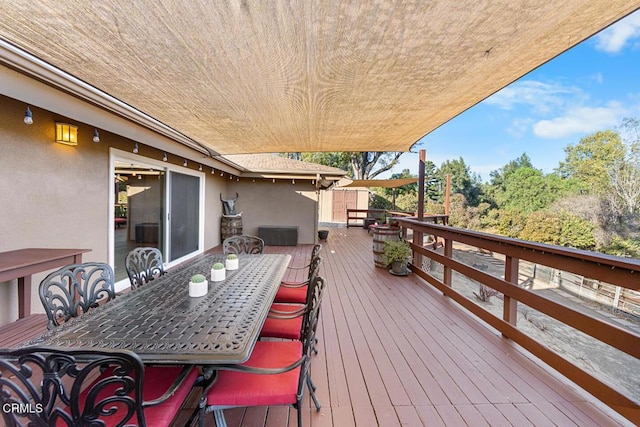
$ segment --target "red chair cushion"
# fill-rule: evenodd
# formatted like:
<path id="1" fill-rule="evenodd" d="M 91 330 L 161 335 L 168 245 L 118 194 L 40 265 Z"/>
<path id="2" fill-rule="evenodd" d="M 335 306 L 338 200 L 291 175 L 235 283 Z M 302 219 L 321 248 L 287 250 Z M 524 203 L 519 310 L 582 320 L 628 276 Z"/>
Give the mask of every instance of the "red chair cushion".
<path id="1" fill-rule="evenodd" d="M 187 376 L 175 393 L 161 404 L 144 409 L 145 419 L 148 426 L 170 426 L 172 421 L 183 405 L 193 386 L 198 376 L 198 369 L 192 368 Z M 183 367 L 179 366 L 153 366 L 144 368 L 143 401 L 149 401 L 158 398 L 167 391 L 182 371 Z M 117 411 L 113 416 L 101 418 L 106 427 L 117 426 L 123 419 Z M 79 397 L 81 409 L 87 398 L 87 393 L 92 387 L 88 387 Z M 112 371 L 108 370 L 96 379 L 94 383 L 105 377 L 112 376 Z M 105 395 L 110 395 L 114 394 L 115 386 L 104 388 Z M 133 426 L 138 425 L 135 415 L 126 424 Z"/>
<path id="2" fill-rule="evenodd" d="M 304 304 L 306 303 L 307 291 L 308 286 L 297 288 L 293 288 L 282 286 L 280 286 L 275 297 L 274 301 L 277 303 L 295 303 Z"/>
<path id="3" fill-rule="evenodd" d="M 260 337 L 282 338 L 296 340 L 300 339 L 300 335 L 302 326 L 302 316 L 291 319 L 287 319 L 267 318 L 260 333 Z"/>
<path id="4" fill-rule="evenodd" d="M 296 397 L 300 372 L 300 366 L 287 372 L 279 374 L 256 374 L 223 370 L 219 371 L 217 380 L 207 394 L 207 406 L 232 407 L 282 405 L 296 404 Z M 298 341 L 287 341 L 285 342 L 257 342 L 250 358 L 244 365 L 253 367 L 272 368 L 285 367 L 294 363 L 302 357 L 302 343 Z"/>

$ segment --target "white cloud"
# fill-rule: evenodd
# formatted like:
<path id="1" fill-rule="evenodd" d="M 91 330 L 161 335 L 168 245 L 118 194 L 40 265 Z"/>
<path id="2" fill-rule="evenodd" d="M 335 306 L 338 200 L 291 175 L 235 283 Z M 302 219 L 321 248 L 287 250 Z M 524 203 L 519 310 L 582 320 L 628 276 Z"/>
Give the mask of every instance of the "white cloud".
<path id="1" fill-rule="evenodd" d="M 628 111 L 616 102 L 612 102 L 608 106 L 595 108 L 589 107 L 580 107 L 568 110 L 564 116 L 551 119 L 538 121 L 533 127 L 534 134 L 540 138 L 553 139 L 564 138 L 571 135 L 580 134 L 585 134 L 615 127 Z"/>
<path id="2" fill-rule="evenodd" d="M 536 113 L 547 113 L 566 104 L 568 98 L 583 97 L 581 90 L 579 88 L 547 83 L 531 80 L 525 80 L 513 83 L 509 86 L 504 88 L 484 101 L 485 104 L 494 105 L 505 110 L 510 110 L 519 105 L 529 105 Z"/>
<path id="3" fill-rule="evenodd" d="M 638 11 L 621 20 L 615 24 L 596 35 L 596 49 L 610 53 L 616 53 L 621 51 L 625 46 L 629 42 L 636 38 L 640 38 L 640 11 Z"/>

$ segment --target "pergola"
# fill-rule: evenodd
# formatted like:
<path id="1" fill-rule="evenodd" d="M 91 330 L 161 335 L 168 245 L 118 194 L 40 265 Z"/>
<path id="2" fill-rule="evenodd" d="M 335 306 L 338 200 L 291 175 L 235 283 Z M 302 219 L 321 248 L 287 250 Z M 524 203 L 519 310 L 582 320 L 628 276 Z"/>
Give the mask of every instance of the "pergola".
<path id="1" fill-rule="evenodd" d="M 0 2 L 0 63 L 169 137 L 208 156 L 237 153 L 344 151 L 407 151 L 425 135 L 502 88 L 640 7 L 639 0 L 436 0 L 425 2 L 368 1 L 241 1 L 213 2 L 201 0 L 167 2 L 103 0 L 66 0 L 43 2 L 4 1 Z M 2 94 L 19 99 L 23 97 L 7 84 Z M 46 107 L 43 99 L 33 96 L 32 105 Z"/>

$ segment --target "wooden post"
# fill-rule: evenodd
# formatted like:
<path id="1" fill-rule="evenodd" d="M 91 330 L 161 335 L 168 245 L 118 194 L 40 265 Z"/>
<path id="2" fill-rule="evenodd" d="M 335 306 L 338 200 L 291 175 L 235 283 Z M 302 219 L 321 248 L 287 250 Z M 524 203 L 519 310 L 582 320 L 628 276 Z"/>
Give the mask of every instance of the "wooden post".
<path id="1" fill-rule="evenodd" d="M 417 220 L 421 222 L 424 220 L 424 214 L 425 174 L 426 151 L 424 149 L 419 151 L 418 186 L 418 203 Z M 422 247 L 424 244 L 424 237 L 422 232 L 413 231 L 413 243 Z M 417 266 L 421 269 L 424 269 L 423 264 L 423 258 L 422 254 L 416 253 L 414 250 L 413 257 L 413 264 Z"/>
<path id="2" fill-rule="evenodd" d="M 447 286 L 452 287 L 452 268 L 444 265 L 443 274 L 443 283 Z M 450 259 L 454 258 L 453 257 L 453 241 L 448 238 L 444 240 L 444 256 Z"/>
<path id="3" fill-rule="evenodd" d="M 509 256 L 505 256 L 505 272 L 504 276 L 506 281 L 518 286 L 519 267 L 519 259 Z M 504 295 L 503 302 L 503 320 L 515 326 L 517 323 L 517 300 Z M 509 338 L 503 334 L 502 334 L 504 338 Z"/>
<path id="4" fill-rule="evenodd" d="M 450 193 L 451 179 L 451 175 L 447 173 L 446 177 L 445 198 L 445 215 L 449 216 L 450 208 Z"/>

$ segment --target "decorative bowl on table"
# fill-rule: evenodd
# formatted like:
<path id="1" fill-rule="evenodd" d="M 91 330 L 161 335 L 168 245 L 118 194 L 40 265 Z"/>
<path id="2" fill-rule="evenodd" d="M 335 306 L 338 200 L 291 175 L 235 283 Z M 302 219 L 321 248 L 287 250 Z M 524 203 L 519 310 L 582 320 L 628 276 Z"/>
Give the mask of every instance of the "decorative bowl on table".
<path id="1" fill-rule="evenodd" d="M 208 282 L 205 276 L 201 274 L 195 274 L 191 279 L 189 283 L 189 297 L 200 297 L 206 295 L 208 291 Z"/>
<path id="2" fill-rule="evenodd" d="M 217 262 L 212 266 L 211 273 L 211 279 L 213 282 L 217 282 L 225 280 L 225 265 L 219 262 Z"/>
<path id="3" fill-rule="evenodd" d="M 239 268 L 239 262 L 238 258 L 236 254 L 229 254 L 226 259 L 225 262 L 225 266 L 226 270 L 235 270 Z"/>

